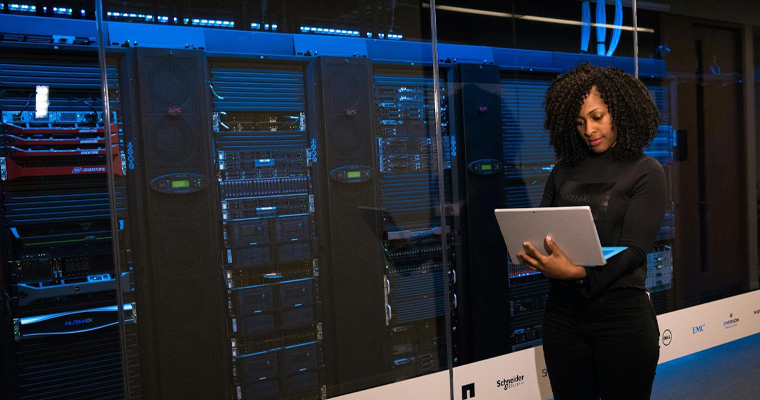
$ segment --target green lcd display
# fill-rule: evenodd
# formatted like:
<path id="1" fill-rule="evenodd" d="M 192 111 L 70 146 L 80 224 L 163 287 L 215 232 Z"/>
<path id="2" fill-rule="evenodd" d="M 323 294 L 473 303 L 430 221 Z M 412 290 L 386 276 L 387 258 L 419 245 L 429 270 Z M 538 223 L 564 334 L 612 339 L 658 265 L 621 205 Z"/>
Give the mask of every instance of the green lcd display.
<path id="1" fill-rule="evenodd" d="M 361 178 L 361 172 L 359 171 L 348 171 L 346 175 L 347 178 L 352 179 L 357 178 Z"/>
<path id="2" fill-rule="evenodd" d="M 190 187 L 190 181 L 188 180 L 177 180 L 171 182 L 171 186 L 173 189 L 180 188 L 186 188 Z"/>
<path id="3" fill-rule="evenodd" d="M 481 170 L 484 171 L 488 171 L 492 170 L 492 165 L 490 164 L 485 164 L 481 165 Z"/>

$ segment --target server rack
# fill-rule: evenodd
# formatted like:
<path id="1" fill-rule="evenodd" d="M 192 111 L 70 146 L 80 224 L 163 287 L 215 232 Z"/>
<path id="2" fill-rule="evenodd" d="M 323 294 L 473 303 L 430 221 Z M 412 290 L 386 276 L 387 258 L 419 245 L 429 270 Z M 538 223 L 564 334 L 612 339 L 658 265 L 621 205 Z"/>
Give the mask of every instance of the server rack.
<path id="1" fill-rule="evenodd" d="M 647 256 L 647 275 L 646 286 L 651 295 L 652 301 L 658 314 L 675 310 L 675 294 L 673 290 L 673 272 L 674 264 L 672 247 L 675 241 L 675 197 L 673 192 L 674 184 L 672 180 L 677 173 L 675 152 L 679 145 L 674 127 L 675 115 L 674 105 L 676 104 L 674 85 L 675 81 L 668 78 L 657 80 L 645 80 L 654 100 L 661 117 L 660 125 L 656 136 L 645 153 L 657 159 L 665 170 L 667 188 L 666 193 L 666 210 L 663 223 L 654 247 Z"/>
<path id="2" fill-rule="evenodd" d="M 507 207 L 538 207 L 542 197 L 547 178 L 553 167 L 555 161 L 553 148 L 549 145 L 549 137 L 543 126 L 545 116 L 543 106 L 545 93 L 551 83 L 551 75 L 504 73 L 500 81 L 500 88 L 502 112 L 503 154 L 505 166 L 504 183 L 505 192 L 504 203 Z M 510 297 L 509 303 L 510 329 L 510 349 L 515 351 L 540 345 L 542 336 L 542 317 L 549 287 L 548 282 L 542 275 L 531 272 L 521 265 L 510 260 L 508 264 Z"/>
<path id="3" fill-rule="evenodd" d="M 216 160 L 212 146 L 212 116 L 205 55 L 199 50 L 145 49 L 126 50 L 119 61 L 119 71 L 128 172 L 122 199 L 117 207 L 123 208 L 122 251 L 122 279 L 128 282 L 128 290 L 123 295 L 125 305 L 131 308 L 135 317 L 125 327 L 130 397 L 158 399 L 226 399 L 232 397 L 232 372 L 227 313 L 226 279 L 222 266 L 222 241 Z"/>
<path id="4" fill-rule="evenodd" d="M 211 79 L 214 109 L 214 138 L 221 205 L 225 262 L 224 266 L 228 288 L 234 375 L 237 398 L 248 399 L 286 398 L 291 399 L 319 399 L 326 395 L 322 313 L 323 289 L 320 283 L 320 260 L 315 225 L 314 189 L 312 183 L 313 167 L 317 158 L 315 141 L 310 144 L 306 127 L 306 106 L 303 63 L 256 63 L 243 60 L 217 59 L 211 61 Z"/>
<path id="5" fill-rule="evenodd" d="M 383 308 L 385 293 L 383 277 L 383 255 L 377 223 L 372 213 L 378 209 L 376 159 L 372 122 L 371 63 L 368 59 L 316 57 L 307 68 L 307 128 L 310 134 L 310 141 L 315 144 L 317 164 L 313 179 L 315 183 L 315 204 L 318 222 L 319 249 L 326 303 L 324 325 L 328 372 L 328 395 L 332 396 L 363 389 L 387 382 L 389 347 L 384 337 L 386 312 Z"/>
<path id="6" fill-rule="evenodd" d="M 494 208 L 502 208 L 504 164 L 501 153 L 499 78 L 499 67 L 492 64 L 475 64 L 457 63 L 449 71 L 452 128 L 456 133 L 458 143 L 455 182 L 457 196 L 452 205 L 456 208 L 457 220 L 457 230 L 461 232 L 461 242 L 459 246 L 459 281 L 456 286 L 459 299 L 457 306 L 461 315 L 461 352 L 462 364 L 506 354 L 509 350 L 506 331 L 509 323 L 507 308 L 508 300 L 507 251 L 493 213 Z"/>
<path id="7" fill-rule="evenodd" d="M 456 297 L 453 291 L 446 292 L 446 286 L 454 288 L 457 269 L 455 251 L 460 235 L 454 230 L 454 219 L 451 207 L 446 207 L 443 219 L 439 202 L 451 203 L 453 198 L 452 171 L 457 149 L 457 139 L 450 131 L 448 102 L 445 79 L 441 79 L 442 155 L 438 153 L 436 139 L 434 82 L 431 70 L 375 65 L 373 69 L 373 100 L 376 116 L 373 124 L 377 155 L 380 242 L 385 256 L 384 281 L 387 337 L 390 342 L 390 364 L 393 380 L 401 380 L 445 369 L 447 356 L 446 341 L 446 301 L 451 305 L 450 321 L 454 360 L 458 359 Z M 442 160 L 444 198 L 440 198 L 439 160 Z"/>
<path id="8" fill-rule="evenodd" d="M 2 288 L 6 313 L 3 326 L 4 350 L 3 359 L 9 363 L 8 373 L 3 375 L 4 394 L 9 398 L 32 399 L 60 396 L 73 399 L 123 398 L 121 357 L 108 195 L 106 184 L 106 157 L 113 157 L 116 175 L 123 175 L 118 117 L 109 128 L 103 125 L 99 67 L 92 54 L 74 53 L 39 60 L 32 52 L 5 52 L 0 65 L 0 107 L 3 139 L 0 145 L 0 184 L 3 212 Z M 49 88 L 49 113 L 37 116 L 32 105 L 37 84 Z M 115 70 L 108 69 L 109 88 L 115 89 Z M 114 145 L 106 150 L 105 135 L 110 135 Z"/>

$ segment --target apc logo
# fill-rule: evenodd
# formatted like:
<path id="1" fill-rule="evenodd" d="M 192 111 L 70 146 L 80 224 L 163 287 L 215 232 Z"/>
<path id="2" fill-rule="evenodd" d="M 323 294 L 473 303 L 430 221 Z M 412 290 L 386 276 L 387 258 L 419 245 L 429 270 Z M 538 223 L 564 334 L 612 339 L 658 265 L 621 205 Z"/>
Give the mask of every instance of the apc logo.
<path id="1" fill-rule="evenodd" d="M 662 337 L 662 341 L 665 346 L 667 346 L 671 343 L 672 339 L 672 332 L 668 329 L 667 329 L 663 332 Z"/>
<path id="2" fill-rule="evenodd" d="M 705 328 L 706 324 L 702 324 L 698 326 L 694 326 L 692 329 L 692 333 L 695 334 L 701 333 L 705 331 Z"/>
<path id="3" fill-rule="evenodd" d="M 469 384 L 465 385 L 462 386 L 462 399 L 464 400 L 475 397 L 475 386 L 474 382 Z"/>

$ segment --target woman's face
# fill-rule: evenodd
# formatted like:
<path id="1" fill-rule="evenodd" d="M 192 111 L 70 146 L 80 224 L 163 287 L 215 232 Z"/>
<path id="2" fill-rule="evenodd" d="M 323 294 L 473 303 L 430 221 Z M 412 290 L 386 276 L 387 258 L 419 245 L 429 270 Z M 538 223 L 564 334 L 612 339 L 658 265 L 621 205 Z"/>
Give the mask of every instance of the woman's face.
<path id="1" fill-rule="evenodd" d="M 595 86 L 594 86 L 584 100 L 580 113 L 576 121 L 577 130 L 585 143 L 596 153 L 602 153 L 615 146 L 617 139 L 617 133 L 613 127 L 611 117 L 607 107 L 600 96 Z"/>

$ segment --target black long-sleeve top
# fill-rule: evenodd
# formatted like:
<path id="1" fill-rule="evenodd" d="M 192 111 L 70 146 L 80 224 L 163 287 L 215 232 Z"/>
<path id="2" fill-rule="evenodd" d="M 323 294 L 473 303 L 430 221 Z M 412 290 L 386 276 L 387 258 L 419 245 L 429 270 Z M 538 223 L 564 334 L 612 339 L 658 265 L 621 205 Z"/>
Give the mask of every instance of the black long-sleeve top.
<path id="1" fill-rule="evenodd" d="M 579 288 L 583 295 L 590 296 L 615 288 L 630 287 L 645 289 L 647 253 L 652 247 L 659 233 L 665 210 L 665 177 L 663 169 L 656 159 L 643 155 L 632 161 L 614 160 L 611 150 L 600 154 L 592 153 L 576 166 L 559 163 L 553 168 L 546 185 L 541 206 L 590 206 L 602 246 L 626 246 L 626 250 L 609 259 L 604 266 L 586 267 L 587 277 Z M 552 284 L 564 284 L 552 279 Z"/>

